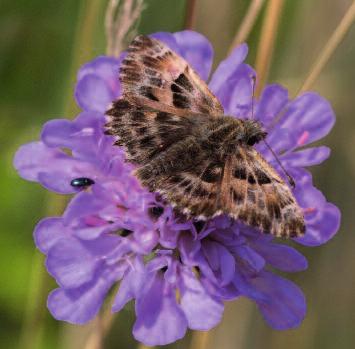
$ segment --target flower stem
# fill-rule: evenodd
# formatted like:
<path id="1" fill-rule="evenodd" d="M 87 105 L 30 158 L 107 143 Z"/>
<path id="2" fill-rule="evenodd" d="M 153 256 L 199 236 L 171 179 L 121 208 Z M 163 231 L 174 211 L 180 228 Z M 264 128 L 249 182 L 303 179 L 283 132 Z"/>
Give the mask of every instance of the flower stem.
<path id="1" fill-rule="evenodd" d="M 43 319 L 45 312 L 44 290 L 47 283 L 47 275 L 43 267 L 43 256 L 36 250 L 31 262 L 31 267 L 28 291 L 23 323 L 19 341 L 19 348 L 26 349 L 36 348 L 40 346 L 41 339 L 43 332 Z"/>
<path id="2" fill-rule="evenodd" d="M 208 331 L 194 331 L 193 334 L 190 345 L 190 349 L 205 349 L 207 346 L 210 334 L 210 332 Z"/>
<path id="3" fill-rule="evenodd" d="M 264 0 L 252 0 L 250 3 L 249 7 L 246 14 L 243 19 L 238 31 L 237 32 L 233 40 L 229 50 L 229 53 L 236 47 L 240 44 L 246 41 L 253 27 L 262 7 Z"/>
<path id="4" fill-rule="evenodd" d="M 125 47 L 128 40 L 129 42 L 135 34 L 135 29 L 139 20 L 144 7 L 143 0 L 110 0 L 107 6 L 105 18 L 105 27 L 107 43 L 106 50 L 107 55 L 118 57 Z"/>
<path id="5" fill-rule="evenodd" d="M 265 16 L 262 27 L 260 40 L 259 42 L 256 60 L 256 68 L 258 79 L 258 84 L 256 88 L 256 95 L 259 95 L 265 83 L 269 69 L 271 61 L 276 37 L 279 20 L 281 16 L 282 9 L 284 0 L 270 0 L 267 7 Z"/>
<path id="6" fill-rule="evenodd" d="M 40 343 L 45 326 L 44 321 L 44 315 L 46 311 L 45 303 L 45 299 L 48 286 L 49 277 L 43 266 L 44 257 L 37 250 L 33 258 L 29 283 L 28 296 L 22 330 L 21 331 L 19 341 L 21 349 L 33 349 L 41 347 Z M 71 66 L 72 65 L 70 76 L 73 81 L 78 67 L 83 61 L 88 59 L 91 53 L 96 17 L 103 0 L 93 0 L 89 2 L 83 2 L 80 13 L 73 46 L 74 49 Z M 47 216 L 56 216 L 62 214 L 67 201 L 67 197 L 50 194 L 47 200 Z M 72 111 L 77 108 L 71 95 L 69 96 L 65 95 L 64 112 L 70 115 Z"/>
<path id="7" fill-rule="evenodd" d="M 311 68 L 309 73 L 301 88 L 299 90 L 297 94 L 299 94 L 308 90 L 311 88 L 323 69 L 338 46 L 342 41 L 353 23 L 355 19 L 355 1 L 353 1 L 346 13 L 324 47 L 317 59 Z"/>
<path id="8" fill-rule="evenodd" d="M 154 349 L 154 347 L 150 347 L 143 345 L 145 344 L 139 343 L 137 349 Z"/>
<path id="9" fill-rule="evenodd" d="M 185 23 L 184 25 L 185 29 L 191 30 L 194 29 L 196 21 L 196 7 L 197 1 L 195 0 L 187 0 L 186 3 Z"/>
<path id="10" fill-rule="evenodd" d="M 77 70 L 80 65 L 92 58 L 92 52 L 94 45 L 94 34 L 97 27 L 95 24 L 97 23 L 97 15 L 101 11 L 103 0 L 93 0 L 87 2 L 83 1 L 81 5 L 75 36 L 73 42 L 73 53 L 71 61 L 70 78 L 69 83 L 72 87 L 75 83 Z M 64 115 L 70 115 L 76 113 L 78 110 L 76 103 L 72 96 L 72 88 L 68 88 L 68 94 L 64 94 L 65 99 L 63 105 L 65 106 L 64 111 Z"/>

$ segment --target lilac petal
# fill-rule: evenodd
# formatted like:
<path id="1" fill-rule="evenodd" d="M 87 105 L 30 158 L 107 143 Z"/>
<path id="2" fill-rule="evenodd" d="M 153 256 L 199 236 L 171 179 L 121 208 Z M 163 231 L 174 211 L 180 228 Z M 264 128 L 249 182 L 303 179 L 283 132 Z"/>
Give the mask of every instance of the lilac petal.
<path id="1" fill-rule="evenodd" d="M 202 35 L 200 33 L 188 30 L 184 30 L 173 34 L 182 55 L 203 80 L 207 80 L 210 73 L 211 68 L 213 59 L 213 50 L 212 46 L 208 40 Z"/>
<path id="2" fill-rule="evenodd" d="M 184 264 L 190 265 L 194 265 L 195 261 L 195 257 L 201 248 L 201 244 L 199 240 L 192 240 L 191 236 L 187 234 L 182 234 L 179 239 L 179 243 L 178 245 Z"/>
<path id="3" fill-rule="evenodd" d="M 75 97 L 78 104 L 83 110 L 90 111 L 95 111 L 103 113 L 107 110 L 111 102 L 118 96 L 112 91 L 107 83 L 101 78 L 96 75 L 92 74 L 88 74 L 83 77 L 77 84 L 75 92 Z"/>
<path id="4" fill-rule="evenodd" d="M 131 266 L 131 269 L 127 271 L 120 284 L 120 286 L 115 298 L 114 302 L 112 306 L 112 311 L 117 312 L 121 310 L 129 301 L 140 296 L 143 291 L 147 281 L 147 274 L 144 268 L 142 261 L 137 257 L 134 262 Z"/>
<path id="5" fill-rule="evenodd" d="M 27 180 L 40 182 L 43 186 L 49 190 L 64 194 L 74 193 L 75 189 L 70 185 L 70 181 L 74 178 L 78 178 L 84 174 L 92 173 L 93 168 L 89 163 L 74 159 L 63 152 L 57 149 L 50 148 L 46 146 L 41 142 L 33 142 L 20 147 L 15 155 L 14 162 L 14 166 L 21 176 Z"/>
<path id="6" fill-rule="evenodd" d="M 207 241 L 203 243 L 203 252 L 211 267 L 215 271 L 220 271 L 220 278 L 221 286 L 225 286 L 232 281 L 235 271 L 235 259 L 233 255 L 228 251 L 228 249 L 221 244 L 211 241 Z"/>
<path id="7" fill-rule="evenodd" d="M 180 48 L 177 44 L 176 39 L 172 33 L 166 32 L 157 32 L 150 35 L 150 36 L 162 42 L 166 45 L 173 51 L 181 56 Z"/>
<path id="8" fill-rule="evenodd" d="M 47 305 L 49 310 L 56 320 L 63 320 L 75 324 L 83 324 L 95 317 L 99 310 L 109 289 L 113 283 L 109 278 L 103 277 L 75 289 L 67 290 L 60 288 L 56 289 L 49 294 Z"/>
<path id="9" fill-rule="evenodd" d="M 65 154 L 59 150 L 55 149 L 51 149 L 46 146 L 41 142 L 33 142 L 21 146 L 17 151 L 14 158 L 14 165 L 15 169 L 19 172 L 20 176 L 25 179 L 31 181 L 38 181 L 38 173 L 44 171 L 48 168 L 48 164 L 52 162 L 54 158 L 55 159 L 65 157 Z"/>
<path id="10" fill-rule="evenodd" d="M 165 43 L 168 47 L 179 55 L 183 57 L 200 76 L 203 80 L 207 80 L 212 65 L 213 53 L 212 47 L 208 40 L 201 34 L 193 31 L 185 30 L 186 31 L 177 32 L 173 34 L 165 32 L 153 33 L 152 37 Z"/>
<path id="11" fill-rule="evenodd" d="M 105 120 L 102 114 L 94 112 L 83 112 L 73 121 L 62 119 L 51 120 L 44 125 L 41 135 L 42 140 L 48 147 L 65 147 L 83 155 L 87 155 L 90 161 L 92 157 L 97 155 L 97 151 L 98 145 L 102 137 L 102 131 Z"/>
<path id="12" fill-rule="evenodd" d="M 145 294 L 136 301 L 136 314 L 137 318 L 133 328 L 133 334 L 136 339 L 148 346 L 165 345 L 173 342 L 183 337 L 187 328 L 187 321 L 183 312 L 178 305 L 176 301 L 175 290 L 167 288 L 161 272 L 157 272 L 152 278 L 151 283 L 145 286 L 146 290 Z"/>
<path id="13" fill-rule="evenodd" d="M 34 232 L 34 237 L 35 243 L 37 247 L 42 253 L 47 254 L 50 248 L 56 244 L 59 240 L 67 236 L 67 228 L 63 224 L 61 217 L 50 217 L 41 220 L 36 226 Z"/>
<path id="14" fill-rule="evenodd" d="M 327 202 L 321 191 L 313 187 L 310 175 L 304 177 L 304 183 L 297 186 L 294 192 L 297 201 L 304 211 L 306 226 L 306 233 L 302 238 L 294 239 L 300 243 L 309 246 L 317 246 L 326 242 L 335 235 L 339 228 L 341 215 L 339 209 L 334 205 Z"/>
<path id="15" fill-rule="evenodd" d="M 210 90 L 216 94 L 224 85 L 229 78 L 234 74 L 238 67 L 245 59 L 247 55 L 248 51 L 248 47 L 246 44 L 242 44 L 234 49 L 230 55 L 225 60 L 220 63 L 215 71 L 209 84 Z"/>
<path id="16" fill-rule="evenodd" d="M 306 167 L 320 164 L 329 157 L 330 153 L 330 149 L 324 145 L 319 147 L 314 147 L 297 151 L 291 152 L 281 157 L 282 164 L 286 167 Z"/>
<path id="17" fill-rule="evenodd" d="M 188 322 L 188 327 L 194 330 L 208 330 L 217 325 L 221 320 L 224 308 L 223 303 L 210 295 L 206 290 L 201 283 L 189 269 L 185 268 L 181 270 L 180 292 L 181 290 L 181 307 L 184 312 Z"/>
<path id="18" fill-rule="evenodd" d="M 87 75 L 96 75 L 104 80 L 108 82 L 114 79 L 114 81 L 118 81 L 117 76 L 118 78 L 119 64 L 122 59 L 121 55 L 119 58 L 115 58 L 104 56 L 100 56 L 89 62 L 81 67 L 78 73 L 77 79 L 79 81 Z"/>
<path id="19" fill-rule="evenodd" d="M 252 102 L 252 98 L 253 82 L 252 77 L 256 75 L 252 68 L 245 64 L 241 64 L 229 77 L 219 89 L 219 90 L 214 91 L 217 97 L 223 106 L 226 115 L 233 115 L 242 118 L 250 117 L 250 114 Z"/>
<path id="20" fill-rule="evenodd" d="M 322 97 L 315 93 L 308 92 L 300 96 L 290 103 L 285 114 L 281 119 L 277 126 L 280 128 L 285 128 L 292 131 L 297 140 L 298 141 L 292 145 L 295 146 L 302 146 L 320 139 L 329 133 L 335 122 L 335 115 L 328 101 Z"/>
<path id="21" fill-rule="evenodd" d="M 252 245 L 253 249 L 266 260 L 267 263 L 273 267 L 286 272 L 294 272 L 301 271 L 307 269 L 308 265 L 306 258 L 303 255 L 293 248 L 288 246 L 272 243 L 257 243 Z"/>
<path id="22" fill-rule="evenodd" d="M 244 65 L 239 69 L 237 74 L 229 79 L 224 88 L 230 87 L 230 99 L 228 105 L 225 106 L 225 110 L 229 115 L 233 115 L 242 118 L 251 117 L 250 113 L 252 104 L 253 85 L 254 81 L 250 78 L 255 75 L 254 71 L 247 65 Z"/>
<path id="23" fill-rule="evenodd" d="M 91 281 L 94 276 L 94 273 L 99 263 L 90 252 L 86 249 L 74 238 L 60 239 L 49 251 L 46 262 L 46 266 L 49 272 L 56 280 L 58 284 L 65 288 L 76 288 L 87 282 Z"/>
<path id="24" fill-rule="evenodd" d="M 241 291 L 243 295 L 252 299 L 256 302 L 262 314 L 271 327 L 278 330 L 284 330 L 294 328 L 300 325 L 306 313 L 306 305 L 304 296 L 302 292 L 296 285 L 289 281 L 269 272 L 264 271 L 253 277 L 248 277 L 240 275 L 236 275 L 235 285 Z"/>
<path id="25" fill-rule="evenodd" d="M 265 265 L 265 261 L 263 257 L 257 253 L 254 249 L 246 245 L 240 245 L 242 246 L 237 246 L 233 249 L 238 256 L 240 258 L 249 265 L 250 268 L 257 272 L 263 269 Z"/>
<path id="26" fill-rule="evenodd" d="M 302 238 L 294 239 L 299 243 L 308 246 L 318 246 L 325 243 L 331 239 L 337 232 L 339 230 L 341 218 L 341 212 L 336 206 L 331 203 L 325 203 L 322 208 L 318 210 L 317 218 L 310 223 L 306 222 L 306 226 L 307 228 L 306 233 Z"/>
<path id="27" fill-rule="evenodd" d="M 67 224 L 73 220 L 77 219 L 81 217 L 93 214 L 97 214 L 101 210 L 110 204 L 110 202 L 106 202 L 92 193 L 83 191 L 77 194 L 69 203 L 63 215 L 63 221 Z"/>
<path id="28" fill-rule="evenodd" d="M 264 127 L 267 127 L 270 123 L 282 110 L 286 106 L 288 102 L 288 91 L 280 85 L 276 84 L 272 84 L 265 87 L 263 91 L 257 106 L 255 114 L 257 120 L 261 122 Z"/>
<path id="29" fill-rule="evenodd" d="M 116 225 L 113 227 L 111 227 L 115 224 L 105 224 L 100 226 L 86 227 L 76 227 L 72 234 L 76 236 L 76 237 L 85 240 L 92 240 L 97 238 L 101 236 L 105 233 L 112 231 L 112 232 L 116 231 L 120 228 Z"/>

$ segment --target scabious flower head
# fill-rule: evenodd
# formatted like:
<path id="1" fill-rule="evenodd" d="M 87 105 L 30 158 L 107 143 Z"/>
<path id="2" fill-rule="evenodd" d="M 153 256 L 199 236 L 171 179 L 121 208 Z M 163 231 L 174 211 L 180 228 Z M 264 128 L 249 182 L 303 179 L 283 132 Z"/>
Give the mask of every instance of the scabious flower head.
<path id="1" fill-rule="evenodd" d="M 304 296 L 296 285 L 271 271 L 295 272 L 307 269 L 307 260 L 293 248 L 225 216 L 217 217 L 205 223 L 182 219 L 174 213 L 171 206 L 161 200 L 159 196 L 142 188 L 132 173 L 133 167 L 124 161 L 125 155 L 122 149 L 114 146 L 112 137 L 104 135 L 105 112 L 111 102 L 122 94 L 117 74 L 123 55 L 118 58 L 102 56 L 83 66 L 79 71 L 75 97 L 83 112 L 72 121 L 66 119 L 52 120 L 44 125 L 40 141 L 24 145 L 16 153 L 14 164 L 20 175 L 25 179 L 38 182 L 49 190 L 63 194 L 74 194 L 62 216 L 45 218 L 36 226 L 34 234 L 36 245 L 46 256 L 46 267 L 60 286 L 49 294 L 48 307 L 54 318 L 81 325 L 95 317 L 112 286 L 121 281 L 111 309 L 118 312 L 131 300 L 135 301 L 136 321 L 133 328 L 134 337 L 147 345 L 164 345 L 183 337 L 187 329 L 208 330 L 220 322 L 225 301 L 244 296 L 254 301 L 267 322 L 275 329 L 287 329 L 297 327 L 304 317 L 306 309 Z M 325 243 L 335 234 L 339 226 L 340 212 L 312 185 L 312 176 L 305 167 L 322 163 L 329 155 L 329 149 L 323 146 L 305 147 L 325 136 L 334 125 L 334 114 L 328 102 L 315 93 L 306 93 L 293 100 L 289 99 L 287 89 L 275 84 L 266 86 L 259 100 L 252 101 L 252 93 L 254 70 L 244 62 L 247 54 L 247 45 L 241 45 L 234 50 L 228 58 L 220 63 L 210 80 L 209 87 L 222 103 L 226 114 L 242 118 L 250 117 L 253 102 L 255 111 L 255 118 L 261 122 L 268 133 L 267 140 L 296 182 L 295 196 L 305 215 L 306 233 L 304 237 L 295 239 L 297 243 L 308 246 L 315 246 Z M 200 34 L 190 31 L 172 33 L 158 33 L 153 35 L 187 60 L 203 79 L 209 79 L 213 53 L 210 43 Z M 77 177 L 88 177 L 96 182 L 90 188 L 79 190 L 69 184 Z M 279 166 L 262 143 L 256 147 L 277 170 Z"/>

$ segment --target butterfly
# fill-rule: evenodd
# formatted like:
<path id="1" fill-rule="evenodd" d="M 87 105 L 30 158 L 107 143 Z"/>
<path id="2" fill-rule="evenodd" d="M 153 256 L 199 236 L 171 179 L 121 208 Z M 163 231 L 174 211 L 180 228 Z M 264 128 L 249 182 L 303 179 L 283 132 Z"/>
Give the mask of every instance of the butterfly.
<path id="1" fill-rule="evenodd" d="M 156 39 L 141 35 L 135 38 L 128 48 L 127 54 L 120 68 L 119 77 L 122 88 L 122 96 L 112 104 L 107 113 L 109 120 L 106 126 L 106 134 L 117 136 L 114 145 L 125 146 L 127 161 L 138 166 L 134 173 L 141 183 L 151 191 L 158 192 L 179 211 L 188 217 L 204 220 L 223 214 L 239 220 L 266 233 L 281 237 L 297 237 L 305 234 L 305 225 L 302 211 L 288 186 L 269 163 L 252 146 L 265 139 L 267 134 L 257 121 L 226 116 L 221 104 L 208 88 L 206 84 L 181 56 Z"/>

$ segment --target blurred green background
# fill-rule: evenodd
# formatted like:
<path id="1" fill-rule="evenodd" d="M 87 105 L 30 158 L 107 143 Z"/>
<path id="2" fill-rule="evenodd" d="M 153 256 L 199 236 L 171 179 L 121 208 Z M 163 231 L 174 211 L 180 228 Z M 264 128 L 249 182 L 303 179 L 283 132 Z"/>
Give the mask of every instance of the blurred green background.
<path id="1" fill-rule="evenodd" d="M 32 237 L 32 230 L 41 217 L 58 212 L 60 204 L 53 194 L 48 193 L 38 185 L 20 179 L 12 167 L 12 159 L 15 151 L 22 144 L 38 138 L 42 123 L 50 119 L 61 117 L 73 118 L 77 110 L 72 96 L 76 71 L 84 63 L 105 51 L 103 22 L 106 0 L 55 1 L 33 0 L 1 0 L 0 13 L 0 140 L 1 147 L 0 186 L 1 228 L 0 347 L 28 349 L 46 348 L 61 349 L 84 348 L 85 340 L 93 325 L 73 326 L 54 320 L 47 311 L 45 304 L 48 292 L 56 286 L 44 270 L 43 258 L 35 249 Z M 339 206 L 343 216 L 341 229 L 336 237 L 325 245 L 317 248 L 299 248 L 309 260 L 309 270 L 288 276 L 304 289 L 308 304 L 308 314 L 300 329 L 278 333 L 267 326 L 251 302 L 242 299 L 227 305 L 223 322 L 206 336 L 197 336 L 190 333 L 185 339 L 167 347 L 172 348 L 220 348 L 225 349 L 274 348 L 306 349 L 311 348 L 355 348 L 355 236 L 353 230 L 355 223 L 354 207 L 355 201 L 355 120 L 354 116 L 355 76 L 355 28 L 352 28 L 322 73 L 313 88 L 331 102 L 336 113 L 337 122 L 331 134 L 322 142 L 332 148 L 332 155 L 326 163 L 313 169 L 315 185 L 325 193 L 327 199 Z M 352 1 L 348 0 L 285 0 L 271 70 L 267 81 L 283 83 L 294 94 L 302 84 L 312 64 Z M 196 28 L 210 39 L 216 50 L 215 62 L 223 59 L 250 1 L 240 0 L 198 0 Z M 147 0 L 138 32 L 175 31 L 183 29 L 185 13 L 185 0 Z M 130 335 L 134 317 L 132 309 L 128 307 L 119 314 L 105 341 L 105 348 L 136 348 L 137 344 Z M 250 51 L 248 62 L 254 66 L 264 10 L 263 10 L 248 40 Z"/>

